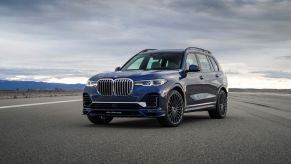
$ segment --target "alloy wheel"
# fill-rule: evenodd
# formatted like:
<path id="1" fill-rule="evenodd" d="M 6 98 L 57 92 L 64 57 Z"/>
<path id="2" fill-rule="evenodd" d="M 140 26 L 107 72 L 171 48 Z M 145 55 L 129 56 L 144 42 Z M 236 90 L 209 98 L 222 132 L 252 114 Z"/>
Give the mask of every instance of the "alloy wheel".
<path id="1" fill-rule="evenodd" d="M 227 101 L 226 96 L 224 93 L 220 95 L 219 107 L 219 111 L 221 115 L 225 115 L 227 110 Z"/>
<path id="2" fill-rule="evenodd" d="M 168 114 L 170 121 L 174 124 L 176 124 L 180 122 L 182 118 L 183 112 L 183 101 L 182 97 L 178 94 L 174 94 L 169 98 L 168 105 Z"/>

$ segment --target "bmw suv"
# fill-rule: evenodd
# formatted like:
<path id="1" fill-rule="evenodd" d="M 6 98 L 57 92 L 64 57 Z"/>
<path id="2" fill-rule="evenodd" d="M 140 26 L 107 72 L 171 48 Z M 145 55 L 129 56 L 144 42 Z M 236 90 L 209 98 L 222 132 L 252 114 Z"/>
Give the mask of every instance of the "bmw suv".
<path id="1" fill-rule="evenodd" d="M 158 122 L 163 126 L 173 127 L 177 126 L 182 122 L 184 113 L 198 111 L 208 111 L 210 118 L 220 119 L 226 117 L 227 107 L 227 98 L 228 94 L 227 79 L 216 59 L 209 51 L 201 48 L 191 47 L 184 49 L 172 49 L 166 50 L 146 49 L 140 52 L 127 61 L 122 67 L 117 67 L 114 72 L 97 74 L 89 79 L 83 93 L 83 114 L 87 116 L 90 121 L 95 124 L 108 124 L 115 117 L 152 117 L 157 118 Z"/>

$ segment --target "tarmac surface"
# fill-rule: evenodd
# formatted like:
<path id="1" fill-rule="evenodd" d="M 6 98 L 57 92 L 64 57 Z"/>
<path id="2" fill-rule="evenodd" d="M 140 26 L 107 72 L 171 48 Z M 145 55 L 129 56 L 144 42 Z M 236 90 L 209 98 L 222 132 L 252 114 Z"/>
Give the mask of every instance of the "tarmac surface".
<path id="1" fill-rule="evenodd" d="M 95 163 L 202 163 L 274 163 L 283 164 L 291 163 L 291 95 L 242 93 L 231 93 L 229 99 L 228 113 L 226 119 L 210 119 L 207 112 L 196 112 L 186 114 L 180 127 L 172 128 L 161 127 L 155 119 L 143 118 L 116 118 L 108 125 L 92 125 L 85 116 L 81 115 L 82 107 L 81 97 L 58 97 L 0 100 L 0 164 L 17 163 Z"/>

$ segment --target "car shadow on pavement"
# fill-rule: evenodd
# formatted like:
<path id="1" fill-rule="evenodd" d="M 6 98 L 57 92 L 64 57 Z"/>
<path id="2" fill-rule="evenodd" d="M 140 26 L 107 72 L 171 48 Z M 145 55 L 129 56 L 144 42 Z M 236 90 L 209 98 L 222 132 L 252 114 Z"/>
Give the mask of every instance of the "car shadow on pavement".
<path id="1" fill-rule="evenodd" d="M 88 127 L 94 127 L 113 128 L 146 128 L 150 129 L 157 128 L 165 128 L 161 126 L 155 118 L 118 118 L 114 120 L 109 124 L 105 125 L 96 125 L 89 123 L 83 126 Z M 199 122 L 208 121 L 212 120 L 208 117 L 210 116 L 202 115 L 185 115 L 183 119 L 183 122 L 178 126 L 186 126 L 189 124 L 193 124 Z"/>

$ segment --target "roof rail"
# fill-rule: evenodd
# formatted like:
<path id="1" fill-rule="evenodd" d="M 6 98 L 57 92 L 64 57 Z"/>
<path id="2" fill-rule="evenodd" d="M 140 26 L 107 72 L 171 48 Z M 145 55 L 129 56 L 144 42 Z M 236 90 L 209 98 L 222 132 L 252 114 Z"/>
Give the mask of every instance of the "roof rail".
<path id="1" fill-rule="evenodd" d="M 209 51 L 201 48 L 195 47 L 189 47 L 185 49 L 185 51 L 189 50 L 193 50 L 197 51 L 208 54 L 213 54 Z"/>
<path id="2" fill-rule="evenodd" d="M 138 53 L 142 53 L 150 51 L 156 50 L 158 49 L 145 49 L 141 51 Z"/>

